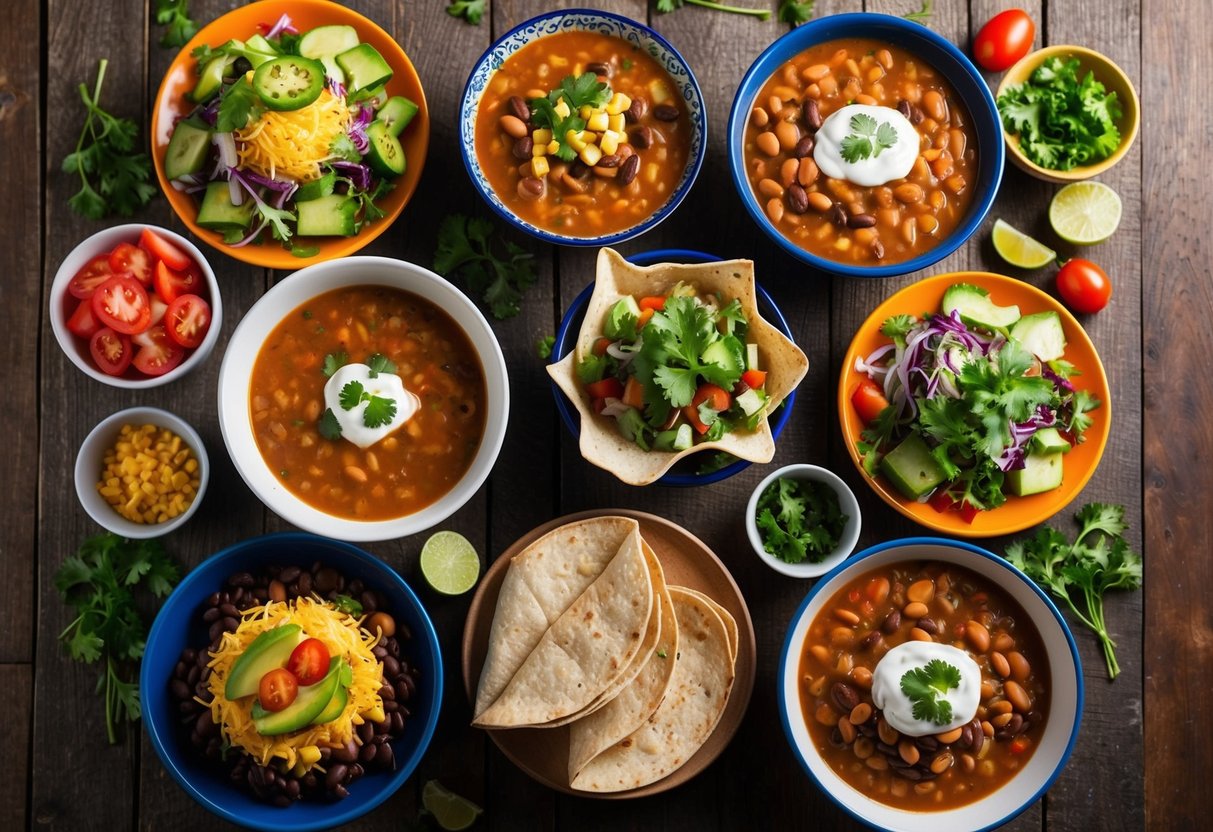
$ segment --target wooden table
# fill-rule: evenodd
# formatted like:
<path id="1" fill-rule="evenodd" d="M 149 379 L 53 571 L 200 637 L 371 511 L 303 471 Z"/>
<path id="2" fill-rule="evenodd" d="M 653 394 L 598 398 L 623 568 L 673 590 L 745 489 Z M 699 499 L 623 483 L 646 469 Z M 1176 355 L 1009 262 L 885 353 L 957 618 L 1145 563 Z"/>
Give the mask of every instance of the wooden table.
<path id="1" fill-rule="evenodd" d="M 0 31 L 0 338 L 4 339 L 9 495 L 0 522 L 0 692 L 8 718 L 0 722 L 0 745 L 13 751 L 0 782 L 0 828 L 207 830 L 220 825 L 173 783 L 137 729 L 124 745 L 107 746 L 93 670 L 68 660 L 56 638 L 70 619 L 51 582 L 55 569 L 95 528 L 76 502 L 70 476 L 78 443 L 99 419 L 135 403 L 165 406 L 196 424 L 210 449 L 215 479 L 198 516 L 165 544 L 183 564 L 194 564 L 233 541 L 284 526 L 248 492 L 224 452 L 215 411 L 215 384 L 224 343 L 245 310 L 282 274 L 256 269 L 208 250 L 221 282 L 226 313 L 220 347 L 204 368 L 176 384 L 139 394 L 89 381 L 64 358 L 47 323 L 46 292 L 61 260 L 77 242 L 108 224 L 81 219 L 66 206 L 77 185 L 58 165 L 76 140 L 83 113 L 75 85 L 94 78 L 99 57 L 110 58 L 104 106 L 147 125 L 148 104 L 171 57 L 145 1 L 10 0 Z M 1080 499 L 1124 503 L 1133 544 L 1145 551 L 1147 590 L 1110 598 L 1107 613 L 1124 672 L 1109 684 L 1094 637 L 1076 628 L 1088 686 L 1083 728 L 1071 762 L 1048 794 L 1009 827 L 1016 829 L 1208 828 L 1206 779 L 1212 772 L 1211 713 L 1213 622 L 1207 604 L 1213 522 L 1208 494 L 1213 456 L 1209 258 L 1213 204 L 1204 177 L 1213 164 L 1209 111 L 1191 77 L 1213 42 L 1207 3 L 1115 0 L 1093 4 L 1029 0 L 1023 4 L 1040 26 L 1037 44 L 1087 44 L 1113 57 L 1136 82 L 1144 107 L 1143 133 L 1127 159 L 1104 178 L 1124 199 L 1124 219 L 1114 238 L 1089 252 L 1114 278 L 1111 307 L 1083 321 L 1103 357 L 1112 389 L 1115 430 L 1101 466 Z M 809 585 L 779 576 L 753 558 L 742 530 L 743 502 L 765 470 L 759 465 L 719 485 L 691 490 L 627 487 L 584 463 L 558 421 L 534 340 L 554 331 L 562 310 L 592 276 L 593 253 L 520 241 L 535 253 L 541 274 L 519 317 L 495 324 L 510 370 L 514 406 L 505 446 L 489 484 L 451 521 L 489 560 L 525 531 L 557 515 L 593 507 L 636 507 L 681 522 L 710 544 L 728 564 L 748 600 L 757 631 L 759 676 L 746 720 L 726 753 L 697 780 L 659 798 L 618 803 L 566 798 L 533 784 L 469 726 L 469 711 L 458 677 L 458 646 L 468 600 L 424 596 L 438 627 L 448 668 L 447 694 L 435 742 L 410 783 L 357 828 L 398 829 L 417 812 L 421 784 L 434 777 L 487 807 L 482 829 L 801 829 L 854 826 L 803 776 L 777 726 L 774 672 L 786 622 Z M 753 258 L 812 362 L 789 427 L 780 440 L 776 463 L 813 460 L 844 474 L 866 512 L 862 545 L 921 531 L 880 503 L 848 462 L 832 411 L 840 358 L 857 326 L 875 304 L 922 274 L 884 281 L 845 280 L 811 272 L 781 254 L 744 216 L 728 176 L 723 135 L 732 96 L 745 67 L 787 27 L 688 7 L 668 16 L 651 13 L 643 0 L 598 0 L 602 7 L 653 23 L 692 63 L 709 104 L 710 144 L 707 161 L 686 204 L 658 229 L 622 247 L 629 252 L 676 245 Z M 456 100 L 472 63 L 499 33 L 554 4 L 549 0 L 496 0 L 481 26 L 469 26 L 443 14 L 444 0 L 358 0 L 351 4 L 395 34 L 420 70 L 434 119 L 431 151 L 418 195 L 395 225 L 365 251 L 430 264 L 437 222 L 450 211 L 486 212 L 467 182 L 456 147 Z M 999 216 L 1053 244 L 1045 210 L 1054 189 L 1009 168 L 986 229 L 931 272 L 973 268 L 1007 271 L 990 247 L 988 225 Z M 936 0 L 929 26 L 960 45 L 1007 2 Z M 419 536 L 370 547 L 419 586 Z M 917 0 L 818 0 L 816 15 L 863 9 L 901 14 L 919 7 Z M 192 15 L 203 23 L 238 4 L 232 0 L 191 0 Z M 159 197 L 137 219 L 180 227 Z M 1016 276 L 1051 290 L 1052 268 Z M 775 0 L 740 0 L 773 8 Z"/>

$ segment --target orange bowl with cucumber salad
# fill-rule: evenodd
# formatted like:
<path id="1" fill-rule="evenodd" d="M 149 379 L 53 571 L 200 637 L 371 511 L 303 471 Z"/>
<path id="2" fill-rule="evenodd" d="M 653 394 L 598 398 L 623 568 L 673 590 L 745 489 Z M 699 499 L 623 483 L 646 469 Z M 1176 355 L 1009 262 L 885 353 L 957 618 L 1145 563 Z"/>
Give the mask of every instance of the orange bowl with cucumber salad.
<path id="1" fill-rule="evenodd" d="M 174 59 L 159 89 L 152 115 L 152 155 L 160 185 L 175 212 L 191 231 L 225 253 L 254 265 L 292 270 L 304 264 L 352 254 L 378 236 L 394 221 L 417 188 L 428 147 L 429 115 L 420 80 L 408 57 L 390 35 L 370 20 L 341 6 L 321 0 L 266 0 L 233 10 L 202 29 Z M 216 66 L 209 78 L 226 89 L 244 83 L 252 111 L 245 125 L 234 135 L 236 147 L 206 148 L 217 132 L 203 121 L 183 122 L 199 107 L 192 97 L 210 63 L 209 54 L 232 47 L 229 66 Z M 255 223 L 244 216 L 260 204 L 259 198 L 240 195 L 243 211 L 200 214 L 201 200 L 216 164 L 231 163 L 234 152 L 239 170 L 252 172 L 251 184 L 271 207 L 290 213 L 284 221 L 293 238 L 284 244 L 271 236 L 280 226 L 254 210 Z M 310 95 L 315 75 L 325 75 L 324 88 L 313 101 L 293 110 L 278 110 L 259 99 L 256 72 L 245 80 L 234 75 L 239 69 L 259 69 L 285 58 L 292 77 L 276 79 L 292 93 Z M 306 48 L 301 39 L 323 26 L 349 40 Z M 169 154 L 170 144 L 182 122 L 204 133 Z M 376 55 L 387 67 L 369 78 L 356 67 L 360 55 L 377 68 Z M 303 234 L 299 232 L 298 189 L 302 187 L 313 202 L 305 211 Z M 397 98 L 413 103 L 404 119 L 395 120 L 388 105 Z M 258 242 L 238 243 L 260 223 L 267 225 Z M 311 61 L 317 60 L 324 70 L 299 82 L 300 72 L 315 68 Z M 286 52 L 309 52 L 317 57 L 296 61 Z M 333 139 L 348 135 L 355 146 L 333 145 Z M 356 200 L 342 200 L 347 187 Z M 377 189 L 380 182 L 392 185 L 389 191 Z M 280 25 L 285 14 L 290 25 L 284 31 Z M 392 131 L 407 120 L 397 137 Z M 278 191 L 264 180 L 278 181 Z M 201 46 L 212 50 L 194 55 Z"/>
<path id="2" fill-rule="evenodd" d="M 1017 532 L 1040 523 L 1064 508 L 1083 488 L 1096 469 L 1108 441 L 1111 425 L 1111 397 L 1104 370 L 1094 346 L 1076 319 L 1056 299 L 1021 281 L 988 272 L 957 272 L 924 279 L 900 291 L 878 306 L 860 327 L 843 360 L 837 400 L 843 438 L 853 462 L 879 496 L 899 513 L 937 532 L 964 537 L 988 537 Z M 1055 452 L 1027 439 L 1045 424 L 1035 424 L 1035 415 L 1008 429 L 1011 438 L 1023 438 L 1009 454 L 1058 453 L 1052 460 L 1060 465 L 1060 480 L 1056 486 L 1035 490 L 1035 485 L 1051 485 L 1052 481 L 1012 485 L 1012 480 L 1032 479 L 1010 460 L 1003 474 L 1005 501 L 975 513 L 945 504 L 937 495 L 948 492 L 955 481 L 931 483 L 931 476 L 917 480 L 914 496 L 893 482 L 880 459 L 884 451 L 900 446 L 891 441 L 871 456 L 863 435 L 876 419 L 877 406 L 862 416 L 856 404 L 856 394 L 869 380 L 868 366 L 885 363 L 890 351 L 883 357 L 878 352 L 893 342 L 882 330 L 893 317 L 939 313 L 949 290 L 958 285 L 973 286 L 992 306 L 1004 309 L 1019 307 L 1013 316 L 1009 313 L 993 335 L 981 339 L 996 342 L 1010 334 L 1015 341 L 1015 327 L 1019 320 L 1048 318 L 1054 349 L 1064 350 L 1058 360 L 1074 365 L 1067 381 L 1089 406 L 1091 398 L 1100 404 L 1083 412 L 1089 422 L 1076 445 Z M 1064 367 L 1034 360 L 1031 369 L 1016 374 L 1027 377 L 1068 374 Z M 1065 434 L 1073 422 L 1064 404 L 1054 415 L 1056 432 Z M 932 437 L 924 450 L 928 463 L 932 460 L 931 449 L 938 440 Z M 1034 340 L 1021 331 L 1024 341 Z"/>

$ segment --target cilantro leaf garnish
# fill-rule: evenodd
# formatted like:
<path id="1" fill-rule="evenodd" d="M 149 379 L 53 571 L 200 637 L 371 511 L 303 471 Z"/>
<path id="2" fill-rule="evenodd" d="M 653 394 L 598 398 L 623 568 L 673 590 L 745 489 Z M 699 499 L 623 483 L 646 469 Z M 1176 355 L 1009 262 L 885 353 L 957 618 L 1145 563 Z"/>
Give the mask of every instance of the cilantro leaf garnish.
<path id="1" fill-rule="evenodd" d="M 755 17 L 762 21 L 768 20 L 770 16 L 770 11 L 765 9 L 754 9 L 727 5 L 713 0 L 656 0 L 656 8 L 659 13 L 669 13 L 681 8 L 684 4 L 697 6 L 718 11 Z"/>
<path id="2" fill-rule="evenodd" d="M 339 350 L 332 353 L 326 354 L 323 360 L 321 371 L 326 378 L 330 377 L 341 367 L 349 362 L 348 354 L 343 351 Z"/>
<path id="3" fill-rule="evenodd" d="M 937 725 L 945 725 L 952 721 L 952 707 L 948 700 L 942 698 L 951 688 L 958 688 L 961 682 L 961 674 L 958 668 L 940 659 L 935 659 L 928 662 L 925 666 L 909 670 L 901 677 L 900 688 L 913 704 L 912 716 L 916 719 L 932 722 Z"/>
<path id="4" fill-rule="evenodd" d="M 485 9 L 485 0 L 452 0 L 446 9 L 447 14 L 453 17 L 461 18 L 468 24 L 477 25 L 481 22 Z"/>
<path id="5" fill-rule="evenodd" d="M 330 155 L 336 159 L 356 163 L 362 161 L 362 156 L 358 151 L 353 141 L 347 133 L 340 133 L 331 142 L 329 148 Z"/>
<path id="6" fill-rule="evenodd" d="M 865 113 L 859 113 L 851 117 L 849 124 L 851 132 L 841 142 L 841 154 L 846 162 L 853 163 L 870 158 L 877 158 L 883 150 L 895 146 L 898 137 L 896 130 L 890 122 L 883 122 L 878 125 L 875 118 Z"/>
<path id="7" fill-rule="evenodd" d="M 343 410 L 350 411 L 364 402 L 368 405 L 363 412 L 363 424 L 369 428 L 376 428 L 390 424 L 395 417 L 397 410 L 397 406 L 394 399 L 374 395 L 366 391 L 364 387 L 360 382 L 353 380 L 344 385 L 339 394 L 339 404 Z"/>
<path id="8" fill-rule="evenodd" d="M 798 563 L 807 560 L 818 562 L 837 545 L 849 517 L 841 511 L 837 494 L 825 484 L 784 477 L 778 479 L 764 490 L 758 500 L 756 522 L 765 550 L 775 557 L 788 563 Z"/>
<path id="9" fill-rule="evenodd" d="M 250 121 L 259 119 L 265 107 L 249 81 L 242 78 L 222 91 L 215 128 L 217 132 L 223 133 L 243 129 Z"/>
<path id="10" fill-rule="evenodd" d="M 339 395 L 339 401 L 341 408 L 347 411 L 351 410 L 363 401 L 365 396 L 369 397 L 361 383 L 354 379 L 343 386 Z"/>
<path id="11" fill-rule="evenodd" d="M 188 0 L 156 0 L 156 6 L 155 17 L 158 24 L 167 26 L 165 33 L 159 42 L 160 46 L 166 48 L 176 48 L 184 46 L 198 31 L 198 25 L 189 17 Z"/>
<path id="12" fill-rule="evenodd" d="M 813 17 L 815 0 L 781 0 L 777 13 L 779 21 L 796 26 L 807 21 Z"/>
<path id="13" fill-rule="evenodd" d="M 567 132 L 579 132 L 585 129 L 585 121 L 579 115 L 582 106 L 601 107 L 611 98 L 611 90 L 608 85 L 600 81 L 594 73 L 587 72 L 577 76 L 565 76 L 557 89 L 551 91 L 546 98 L 531 99 L 532 120 L 537 127 L 551 129 L 553 138 L 559 145 L 556 155 L 564 161 L 571 161 L 577 156 L 576 152 L 566 141 Z M 558 112 L 557 108 L 562 99 L 569 113 L 563 116 Z"/>
<path id="14" fill-rule="evenodd" d="M 928 22 L 932 14 L 932 0 L 923 0 L 920 8 L 916 11 L 909 12 L 903 15 L 905 19 L 913 21 L 925 26 Z"/>
<path id="15" fill-rule="evenodd" d="M 1006 549 L 1007 560 L 1067 605 L 1083 624 L 1096 633 L 1102 646 L 1110 679 L 1119 674 L 1114 642 L 1106 625 L 1103 598 L 1108 589 L 1138 589 L 1142 580 L 1142 557 L 1132 550 L 1123 534 L 1127 529 L 1124 506 L 1092 503 L 1082 507 L 1074 516 L 1081 529 L 1073 543 L 1068 543 L 1061 533 L 1050 527 L 1041 528 L 1034 537 L 1009 544 Z"/>
<path id="16" fill-rule="evenodd" d="M 535 345 L 536 349 L 536 354 L 539 359 L 545 360 L 551 357 L 555 341 L 555 336 L 548 335 L 536 339 Z"/>
<path id="17" fill-rule="evenodd" d="M 690 403 L 698 387 L 700 377 L 727 390 L 731 389 L 740 377 L 744 350 L 739 340 L 732 336 L 723 336 L 731 342 L 730 350 L 737 360 L 731 367 L 703 360 L 703 353 L 709 345 L 722 339 L 710 309 L 688 297 L 673 297 L 668 299 L 663 310 L 654 314 L 645 328 L 644 343 L 640 354 L 648 361 L 636 368 L 638 377 L 646 366 L 651 368 L 651 381 L 664 391 L 664 397 L 672 407 L 684 407 Z M 641 382 L 650 381 L 642 376 Z"/>
<path id="18" fill-rule="evenodd" d="M 378 377 L 379 373 L 395 373 L 397 369 L 397 365 L 381 353 L 375 353 L 368 358 L 367 363 L 369 370 L 368 376 L 373 379 Z"/>
<path id="19" fill-rule="evenodd" d="M 339 439 L 342 435 L 342 431 L 339 423 L 331 409 L 326 409 L 319 420 L 317 427 L 318 431 L 322 437 L 328 440 L 334 440 Z"/>
<path id="20" fill-rule="evenodd" d="M 460 271 L 471 290 L 479 294 L 489 306 L 492 315 L 499 320 L 515 316 L 519 313 L 523 292 L 535 282 L 533 255 L 511 241 L 504 241 L 505 256 L 497 254 L 493 244 L 493 224 L 485 219 L 453 214 L 445 218 L 439 229 L 437 249 L 434 258 L 434 271 L 449 277 Z"/>

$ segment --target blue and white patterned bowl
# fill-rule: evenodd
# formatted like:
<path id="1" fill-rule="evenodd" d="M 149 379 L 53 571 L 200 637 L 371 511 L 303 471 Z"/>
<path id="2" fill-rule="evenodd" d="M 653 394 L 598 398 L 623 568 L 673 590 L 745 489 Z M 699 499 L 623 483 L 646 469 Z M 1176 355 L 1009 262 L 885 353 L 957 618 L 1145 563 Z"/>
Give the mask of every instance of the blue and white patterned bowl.
<path id="1" fill-rule="evenodd" d="M 633 238 L 654 227 L 672 213 L 691 189 L 704 159 L 707 135 L 706 105 L 696 79 L 681 54 L 659 34 L 642 23 L 608 12 L 584 9 L 571 9 L 550 12 L 533 18 L 512 29 L 489 48 L 475 64 L 461 97 L 459 118 L 462 159 L 473 184 L 495 213 L 516 227 L 545 242 L 575 246 L 608 246 Z M 507 207 L 493 190 L 475 154 L 475 126 L 482 96 L 495 71 L 512 55 L 538 38 L 567 31 L 589 31 L 619 38 L 643 50 L 655 59 L 670 76 L 687 111 L 693 129 L 687 165 L 670 198 L 645 220 L 623 231 L 592 237 L 562 235 L 538 227 L 520 218 Z"/>

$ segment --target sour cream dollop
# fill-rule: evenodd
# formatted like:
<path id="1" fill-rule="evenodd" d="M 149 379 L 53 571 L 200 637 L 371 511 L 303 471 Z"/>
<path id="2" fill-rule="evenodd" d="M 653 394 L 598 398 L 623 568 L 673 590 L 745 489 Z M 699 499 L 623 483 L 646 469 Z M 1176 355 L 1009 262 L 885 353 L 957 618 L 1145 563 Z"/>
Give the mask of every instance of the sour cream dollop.
<path id="1" fill-rule="evenodd" d="M 369 365 L 352 362 L 341 367 L 330 377 L 324 388 L 325 404 L 334 415 L 341 428 L 342 437 L 360 448 L 365 449 L 384 439 L 403 425 L 416 413 L 420 405 L 418 397 L 406 389 L 400 377 L 391 373 L 379 372 L 372 378 Z M 364 414 L 370 402 L 364 401 L 346 411 L 341 405 L 341 391 L 352 381 L 360 382 L 366 394 L 393 400 L 396 405 L 395 417 L 387 424 L 373 428 L 366 426 Z"/>
<path id="2" fill-rule="evenodd" d="M 872 695 L 874 704 L 883 712 L 885 720 L 902 734 L 916 737 L 945 732 L 969 723 L 976 713 L 980 700 L 981 671 L 973 659 L 964 651 L 949 645 L 932 642 L 908 641 L 889 650 L 878 663 L 873 673 Z M 950 722 L 940 725 L 933 721 L 916 719 L 913 715 L 913 703 L 901 689 L 900 682 L 905 673 L 924 666 L 936 658 L 959 669 L 961 677 L 959 688 L 950 688 L 946 694 L 937 695 L 937 701 L 945 700 L 951 704 L 953 718 Z"/>
<path id="3" fill-rule="evenodd" d="M 860 186 L 873 187 L 906 177 L 910 171 L 919 152 L 920 142 L 919 135 L 909 120 L 894 108 L 866 105 L 847 105 L 830 114 L 817 132 L 814 150 L 814 159 L 822 173 L 832 178 L 844 180 Z M 875 123 L 869 140 L 873 145 L 873 152 L 866 158 L 849 163 L 842 155 L 843 142 L 849 135 L 866 135 L 856 131 L 852 123 L 853 117 L 869 116 Z M 877 156 L 875 131 L 885 124 L 890 125 L 897 136 L 891 147 L 882 147 Z"/>

